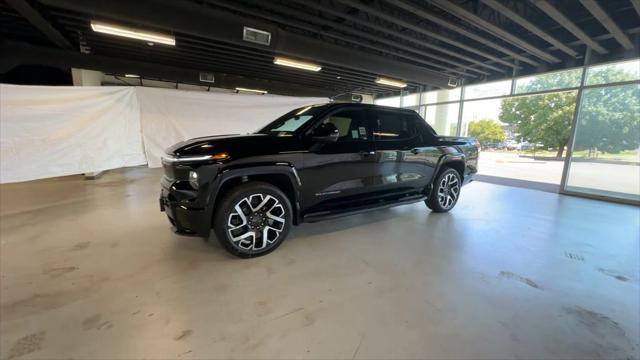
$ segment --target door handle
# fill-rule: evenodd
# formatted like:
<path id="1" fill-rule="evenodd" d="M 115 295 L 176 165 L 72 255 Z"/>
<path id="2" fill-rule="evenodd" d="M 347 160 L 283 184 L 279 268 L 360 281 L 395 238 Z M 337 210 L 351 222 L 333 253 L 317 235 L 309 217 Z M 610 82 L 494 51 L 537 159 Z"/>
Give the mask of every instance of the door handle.
<path id="1" fill-rule="evenodd" d="M 361 151 L 360 154 L 362 156 L 366 156 L 375 155 L 375 151 Z"/>

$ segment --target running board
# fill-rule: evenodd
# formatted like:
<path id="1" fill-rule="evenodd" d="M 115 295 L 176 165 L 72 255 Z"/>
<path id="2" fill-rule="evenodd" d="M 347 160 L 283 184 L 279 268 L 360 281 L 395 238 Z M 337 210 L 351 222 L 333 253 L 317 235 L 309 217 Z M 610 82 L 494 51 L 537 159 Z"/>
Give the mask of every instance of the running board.
<path id="1" fill-rule="evenodd" d="M 332 219 L 352 215 L 398 206 L 404 205 L 426 200 L 427 197 L 423 195 L 413 195 L 415 196 L 406 197 L 399 200 L 386 202 L 376 205 L 359 207 L 339 212 L 333 212 L 327 211 L 312 213 L 303 216 L 303 222 L 309 223 Z"/>

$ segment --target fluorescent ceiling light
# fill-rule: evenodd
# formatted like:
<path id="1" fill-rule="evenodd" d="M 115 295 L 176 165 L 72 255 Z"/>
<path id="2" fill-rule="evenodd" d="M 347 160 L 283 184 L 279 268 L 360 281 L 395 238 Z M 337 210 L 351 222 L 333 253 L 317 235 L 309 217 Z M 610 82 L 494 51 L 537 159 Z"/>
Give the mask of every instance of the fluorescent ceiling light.
<path id="1" fill-rule="evenodd" d="M 153 43 L 160 43 L 175 46 L 175 37 L 170 35 L 161 34 L 128 27 L 96 21 L 91 21 L 91 27 L 93 31 L 113 35 L 136 39 L 137 39 Z"/>
<path id="2" fill-rule="evenodd" d="M 296 115 L 301 115 L 313 107 L 311 106 L 310 106 L 303 108 L 303 109 L 296 113 Z"/>
<path id="3" fill-rule="evenodd" d="M 402 88 L 406 87 L 407 85 L 405 82 L 397 80 L 379 77 L 374 81 L 379 84 L 385 85 Z"/>
<path id="4" fill-rule="evenodd" d="M 274 57 L 274 64 L 292 67 L 306 70 L 315 71 L 319 71 L 323 68 L 319 65 L 307 62 L 281 57 Z"/>
<path id="5" fill-rule="evenodd" d="M 238 87 L 235 88 L 236 91 L 251 92 L 263 94 L 265 94 L 269 92 L 265 90 L 253 89 Z"/>
<path id="6" fill-rule="evenodd" d="M 130 78 L 138 78 L 141 76 L 134 74 L 125 74 L 125 77 Z"/>

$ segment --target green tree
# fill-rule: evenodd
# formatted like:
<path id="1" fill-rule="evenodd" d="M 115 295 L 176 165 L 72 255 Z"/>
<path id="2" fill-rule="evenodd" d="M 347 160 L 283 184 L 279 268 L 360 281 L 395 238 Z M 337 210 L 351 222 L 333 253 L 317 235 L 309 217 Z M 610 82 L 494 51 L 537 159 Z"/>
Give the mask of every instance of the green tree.
<path id="1" fill-rule="evenodd" d="M 640 145 L 640 85 L 627 85 L 587 89 L 583 92 L 578 123 L 578 129 L 574 146 L 576 150 L 589 150 L 589 154 L 599 151 L 615 153 L 625 150 L 637 149 Z M 629 80 L 629 74 L 622 71 L 612 71 L 606 68 L 589 74 L 590 83 L 597 83 Z"/>
<path id="2" fill-rule="evenodd" d="M 490 119 L 481 119 L 481 120 L 470 122 L 468 126 L 468 132 L 469 136 L 474 137 L 482 144 L 495 143 L 503 142 L 506 138 L 505 132 L 500 125 L 496 122 Z"/>
<path id="3" fill-rule="evenodd" d="M 540 143 L 547 147 L 558 148 L 556 157 L 562 157 L 564 149 L 568 142 L 576 101 L 576 91 L 538 95 L 503 99 L 499 117 L 502 122 L 514 125 L 519 135 L 525 140 L 535 144 Z"/>
<path id="4" fill-rule="evenodd" d="M 640 85 L 626 85 L 628 86 L 598 88 L 584 90 L 576 140 L 575 148 L 613 152 L 638 148 L 640 144 Z M 577 93 L 572 91 L 503 99 L 499 118 L 501 122 L 514 125 L 515 129 L 524 140 L 534 143 L 540 143 L 547 147 L 558 148 L 557 156 L 562 157 L 564 148 L 568 142 L 571 124 L 576 106 Z M 573 70 L 564 72 L 542 75 L 518 87 L 518 91 L 522 93 L 545 90 L 578 85 L 581 72 Z M 598 84 L 629 80 L 637 76 L 623 70 L 606 67 L 590 71 L 587 78 L 589 84 Z"/>
<path id="5" fill-rule="evenodd" d="M 576 101 L 576 91 L 571 91 L 519 97 L 503 99 L 499 117 L 500 121 L 514 126 L 520 137 L 527 141 L 535 144 L 540 143 L 547 147 L 558 148 L 556 157 L 562 157 L 564 149 L 568 142 Z M 517 87 L 518 92 L 522 93 L 533 92 L 580 85 L 581 70 L 570 70 L 561 72 L 541 75 L 536 77 L 531 81 L 522 84 Z"/>

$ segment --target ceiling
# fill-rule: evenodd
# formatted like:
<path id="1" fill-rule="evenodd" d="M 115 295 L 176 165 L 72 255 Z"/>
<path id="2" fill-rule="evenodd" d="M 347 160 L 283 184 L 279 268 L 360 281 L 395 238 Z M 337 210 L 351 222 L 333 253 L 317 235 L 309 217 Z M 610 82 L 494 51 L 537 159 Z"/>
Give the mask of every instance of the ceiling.
<path id="1" fill-rule="evenodd" d="M 231 88 L 238 86 L 266 89 L 272 93 L 329 96 L 353 92 L 378 96 L 399 92 L 397 88 L 377 84 L 373 81 L 381 76 L 405 81 L 409 92 L 432 88 L 446 88 L 453 82 L 472 83 L 581 65 L 588 44 L 596 62 L 638 56 L 640 32 L 640 0 L 466 0 L 397 0 L 393 1 L 333 0 L 146 0 L 129 1 L 76 0 L 7 0 L 0 3 L 0 32 L 3 56 L 0 73 L 8 71 L 16 65 L 27 64 L 88 68 L 116 75 L 135 72 L 145 78 L 203 85 L 199 80 L 199 72 L 213 73 L 216 80 L 212 86 Z M 174 35 L 176 46 L 157 44 L 150 46 L 146 42 L 101 34 L 91 31 L 91 19 Z M 274 56 L 285 56 L 321 64 L 323 69 L 317 73 L 273 65 Z M 244 41 L 241 34 L 245 26 L 271 32 L 271 43 L 267 46 Z"/>

